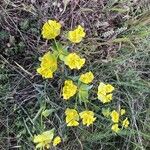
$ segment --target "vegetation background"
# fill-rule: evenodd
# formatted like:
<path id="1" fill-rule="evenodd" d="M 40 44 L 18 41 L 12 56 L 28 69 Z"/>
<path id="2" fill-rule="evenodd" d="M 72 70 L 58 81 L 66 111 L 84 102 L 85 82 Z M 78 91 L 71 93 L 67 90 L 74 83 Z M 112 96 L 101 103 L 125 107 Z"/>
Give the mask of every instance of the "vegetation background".
<path id="1" fill-rule="evenodd" d="M 150 150 L 150 57 L 150 0 L 1 0 L 0 3 L 0 150 L 30 150 L 35 149 L 30 136 L 40 132 L 44 128 L 40 123 L 40 113 L 45 107 L 51 110 L 51 114 L 43 121 L 47 128 L 55 127 L 63 138 L 63 143 L 56 149 L 65 150 L 119 150 Z M 49 19 L 55 19 L 60 21 L 63 26 L 63 30 L 67 31 L 79 24 L 85 27 L 87 35 L 82 43 L 71 46 L 86 58 L 87 62 L 87 66 L 83 70 L 85 71 L 90 69 L 95 75 L 95 85 L 102 81 L 113 84 L 116 88 L 116 92 L 114 98 L 115 102 L 111 104 L 112 109 L 122 106 L 126 108 L 128 116 L 130 120 L 130 127 L 128 131 L 118 135 L 111 132 L 106 120 L 101 111 L 104 106 L 98 102 L 92 101 L 93 106 L 96 110 L 96 114 L 100 121 L 95 122 L 94 128 L 87 128 L 85 127 L 66 129 L 64 119 L 64 111 L 66 106 L 60 95 L 61 84 L 61 80 L 58 73 L 53 80 L 43 80 L 40 76 L 36 74 L 36 68 L 38 65 L 38 57 L 42 55 L 48 48 L 51 43 L 46 41 L 41 38 L 41 28 L 44 22 Z M 63 36 L 58 40 L 66 42 Z"/>

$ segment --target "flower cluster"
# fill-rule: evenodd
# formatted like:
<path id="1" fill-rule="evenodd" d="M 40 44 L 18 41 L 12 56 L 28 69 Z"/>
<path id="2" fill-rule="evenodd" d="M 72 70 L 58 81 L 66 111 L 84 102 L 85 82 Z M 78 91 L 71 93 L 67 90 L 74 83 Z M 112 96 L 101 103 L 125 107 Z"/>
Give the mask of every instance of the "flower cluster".
<path id="1" fill-rule="evenodd" d="M 85 125 L 89 126 L 90 124 L 94 124 L 93 123 L 96 119 L 96 117 L 94 117 L 94 112 L 92 111 L 84 111 L 80 113 L 80 117 L 82 118 L 83 125 Z"/>
<path id="2" fill-rule="evenodd" d="M 68 67 L 69 66 L 70 69 L 77 69 L 78 70 L 82 68 L 85 63 L 85 59 L 84 58 L 80 58 L 80 56 L 79 56 L 75 53 L 70 53 L 65 59 L 65 63 Z"/>
<path id="3" fill-rule="evenodd" d="M 79 79 L 80 81 L 86 84 L 88 84 L 92 82 L 94 78 L 94 76 L 92 72 L 90 71 L 86 73 L 81 75 Z"/>
<path id="4" fill-rule="evenodd" d="M 66 80 L 64 84 L 63 91 L 63 93 L 62 94 L 64 99 L 67 100 L 73 96 L 78 92 L 79 93 L 81 93 L 83 90 L 88 92 L 88 88 L 89 86 L 84 85 L 90 83 L 93 81 L 94 77 L 93 73 L 91 71 L 84 74 L 81 74 L 80 78 L 79 76 L 79 81 L 84 82 L 81 84 L 73 83 L 73 81 L 71 80 Z"/>
<path id="5" fill-rule="evenodd" d="M 65 117 L 66 115 L 65 121 L 68 127 L 76 126 L 80 126 L 80 119 L 83 125 L 89 126 L 93 124 L 96 120 L 94 112 L 88 109 L 88 104 L 90 106 L 89 93 L 93 85 L 91 85 L 94 79 L 94 74 L 90 71 L 84 73 L 79 76 L 72 77 L 65 74 L 65 78 L 67 75 L 67 80 L 66 78 L 61 92 L 63 99 L 67 101 L 71 99 L 75 100 L 75 104 L 74 109 L 67 108 L 65 111 Z M 54 20 L 48 20 L 42 27 L 42 37 L 48 40 L 52 40 L 52 46 L 50 47 L 51 51 L 46 52 L 40 60 L 40 65 L 38 69 L 37 67 L 37 72 L 44 78 L 53 78 L 54 74 L 58 68 L 59 60 L 63 62 L 64 66 L 63 64 L 60 69 L 65 70 L 66 69 L 65 65 L 72 70 L 80 70 L 85 64 L 86 60 L 74 52 L 69 52 L 67 48 L 63 46 L 60 42 L 57 42 L 55 38 L 60 34 L 61 30 L 61 24 Z M 129 125 L 129 121 L 126 117 L 122 122 L 122 117 L 126 112 L 123 108 L 119 112 L 114 109 L 111 113 L 110 109 L 102 109 L 102 113 L 105 117 L 109 118 L 110 117 L 113 123 L 111 129 L 115 132 L 120 132 L 120 126 L 127 128 Z M 52 145 L 55 146 L 61 142 L 61 138 L 57 135 L 53 140 L 54 134 L 53 130 L 51 130 L 42 133 L 42 134 L 35 136 L 33 141 L 37 144 L 36 148 L 50 148 Z M 115 89 L 111 84 L 107 84 L 100 81 L 97 91 L 97 97 L 103 104 L 111 102 L 113 98 L 113 92 Z M 68 32 L 67 37 L 72 43 L 77 43 L 81 42 L 84 37 L 86 33 L 85 34 L 84 28 L 79 25 L 73 30 Z M 77 107 L 78 105 L 78 101 L 80 105 L 84 104 L 85 106 L 84 110 L 78 111 Z M 44 111 L 43 114 L 45 117 L 50 112 L 48 111 Z"/>
<path id="6" fill-rule="evenodd" d="M 63 49 L 60 43 L 56 43 L 56 40 L 55 43 L 55 48 L 53 47 L 54 52 L 49 52 L 45 53 L 43 57 L 40 59 L 41 63 L 39 69 L 38 67 L 37 72 L 44 78 L 53 78 L 53 74 L 57 69 L 57 59 L 59 56 L 60 60 L 64 61 L 65 65 L 66 65 L 71 69 L 76 69 L 78 70 L 82 68 L 85 63 L 85 59 L 80 57 L 78 54 L 74 53 L 69 53 L 64 47 Z M 42 34 L 43 38 L 47 39 L 47 40 L 51 39 L 55 39 L 60 33 L 61 25 L 60 23 L 54 20 L 48 20 L 43 26 L 42 30 Z M 73 31 L 69 31 L 68 35 L 68 39 L 72 42 L 77 43 L 79 43 L 85 35 L 84 28 L 83 28 L 80 26 L 79 26 Z"/>
<path id="7" fill-rule="evenodd" d="M 58 136 L 57 135 L 54 139 L 54 130 L 52 129 L 53 130 L 46 131 L 38 135 L 35 135 L 33 139 L 33 142 L 37 144 L 36 147 L 36 149 L 40 148 L 41 149 L 46 149 L 44 148 L 49 149 L 53 144 L 53 146 L 57 146 L 61 141 L 61 138 Z"/>
<path id="8" fill-rule="evenodd" d="M 40 59 L 41 63 L 39 68 L 37 70 L 38 73 L 42 75 L 43 78 L 52 78 L 53 77 L 53 73 L 57 70 L 57 60 L 54 54 L 53 54 L 49 52 L 45 53 L 47 54 L 43 54 L 45 55 Z"/>
<path id="9" fill-rule="evenodd" d="M 66 118 L 67 127 L 68 126 L 78 126 L 79 125 L 78 120 L 79 122 L 79 116 L 78 112 L 74 109 L 71 109 L 67 108 L 65 112 Z"/>
<path id="10" fill-rule="evenodd" d="M 77 86 L 74 84 L 72 80 L 66 80 L 63 88 L 63 97 L 66 101 L 67 100 L 71 97 L 75 95 L 77 90 Z"/>
<path id="11" fill-rule="evenodd" d="M 43 38 L 50 40 L 48 39 L 54 39 L 60 34 L 61 24 L 58 22 L 54 20 L 48 20 L 43 26 L 42 30 L 42 34 Z"/>
<path id="12" fill-rule="evenodd" d="M 119 112 L 115 110 L 111 111 L 110 112 L 110 108 L 104 109 L 103 107 L 102 112 L 102 113 L 105 117 L 109 118 L 110 117 L 113 124 L 111 128 L 114 132 L 118 133 L 121 129 L 120 127 L 123 126 L 121 127 L 128 128 L 129 124 L 129 121 L 127 117 L 122 121 L 122 115 L 123 117 L 126 112 L 126 110 L 124 109 L 120 109 Z"/>
<path id="13" fill-rule="evenodd" d="M 79 25 L 78 26 L 75 30 L 71 31 L 70 30 L 68 34 L 68 38 L 71 42 L 75 43 L 77 43 L 81 42 L 82 38 L 86 37 L 85 36 L 85 33 L 83 28 Z"/>
<path id="14" fill-rule="evenodd" d="M 98 94 L 98 99 L 103 103 L 107 103 L 111 101 L 112 99 L 112 92 L 114 91 L 114 87 L 113 86 L 109 84 L 105 84 L 101 82 L 98 87 L 98 91 L 97 96 Z"/>
<path id="15" fill-rule="evenodd" d="M 94 113 L 93 111 L 89 111 L 87 110 L 82 112 L 78 114 L 77 110 L 73 109 L 71 109 L 67 108 L 65 112 L 66 116 L 66 120 L 67 126 L 78 126 L 79 124 L 79 118 L 81 118 L 83 123 L 83 125 L 87 125 L 88 126 L 92 124 L 93 124 L 93 123 L 96 119 L 96 117 L 94 117 Z"/>
<path id="16" fill-rule="evenodd" d="M 111 117 L 111 119 L 114 124 L 113 124 L 111 129 L 115 132 L 119 132 L 120 130 L 119 125 L 120 121 L 121 123 L 120 127 L 122 124 L 122 127 L 127 128 L 129 126 L 129 122 L 128 118 L 127 118 L 122 121 L 119 119 L 121 119 L 121 115 L 122 116 L 126 113 L 125 109 L 122 109 L 118 112 L 115 110 L 112 111 L 110 115 Z"/>
<path id="17" fill-rule="evenodd" d="M 78 81 L 81 81 L 75 84 L 72 80 L 66 80 L 64 84 L 62 96 L 63 96 L 63 99 L 67 100 L 74 96 L 76 94 L 82 102 L 86 101 L 87 98 L 88 100 L 88 92 L 91 87 L 87 85 L 93 81 L 94 77 L 93 73 L 90 71 L 88 72 L 80 75 Z M 94 117 L 94 112 L 92 111 L 86 110 L 79 113 L 78 113 L 76 109 L 71 109 L 67 108 L 65 112 L 66 116 L 66 122 L 67 126 L 78 126 L 79 124 L 79 118 L 81 118 L 83 123 L 83 125 L 87 125 L 88 126 L 92 124 L 96 119 L 96 117 Z"/>

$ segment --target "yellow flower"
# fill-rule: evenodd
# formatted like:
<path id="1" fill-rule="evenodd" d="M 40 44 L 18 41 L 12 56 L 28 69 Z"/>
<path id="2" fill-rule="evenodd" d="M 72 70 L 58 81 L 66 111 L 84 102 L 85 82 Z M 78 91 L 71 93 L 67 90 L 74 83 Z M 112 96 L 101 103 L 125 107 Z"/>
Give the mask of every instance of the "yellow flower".
<path id="1" fill-rule="evenodd" d="M 102 82 L 100 83 L 98 88 L 99 92 L 104 94 L 111 93 L 114 89 L 114 87 L 113 86 L 109 84 L 105 84 Z"/>
<path id="2" fill-rule="evenodd" d="M 126 113 L 125 109 L 121 109 L 120 112 L 121 115 L 124 115 Z"/>
<path id="3" fill-rule="evenodd" d="M 45 68 L 39 67 L 37 70 L 38 73 L 42 75 L 43 78 L 53 78 L 53 73 L 49 68 Z"/>
<path id="4" fill-rule="evenodd" d="M 44 54 L 44 56 L 40 59 L 41 61 L 41 67 L 44 68 L 50 68 L 52 71 L 53 72 L 57 70 L 57 60 L 56 56 L 49 51 L 48 52 Z"/>
<path id="5" fill-rule="evenodd" d="M 52 78 L 53 77 L 53 73 L 57 70 L 57 60 L 55 56 L 49 52 L 48 52 L 45 54 L 44 55 L 41 59 L 41 63 L 39 68 L 37 68 L 37 72 L 42 75 L 43 78 Z"/>
<path id="6" fill-rule="evenodd" d="M 34 136 L 33 142 L 37 144 L 36 147 L 37 148 L 42 148 L 46 147 L 47 149 L 50 148 L 50 144 L 53 138 L 54 134 L 53 130 L 48 130 L 50 131 L 46 131 L 41 134 Z"/>
<path id="7" fill-rule="evenodd" d="M 60 34 L 61 24 L 58 22 L 54 20 L 49 20 L 43 25 L 42 30 L 42 32 L 43 38 L 50 40 L 48 39 L 54 39 Z"/>
<path id="8" fill-rule="evenodd" d="M 78 113 L 75 109 L 71 109 L 67 108 L 65 112 L 66 116 L 66 120 L 67 126 L 78 126 L 79 125 L 78 120 L 79 122 L 79 117 Z"/>
<path id="9" fill-rule="evenodd" d="M 120 131 L 120 127 L 119 129 L 118 124 L 113 124 L 115 125 L 112 125 L 111 129 L 115 132 L 119 132 Z"/>
<path id="10" fill-rule="evenodd" d="M 119 121 L 119 113 L 117 111 L 113 110 L 110 115 L 112 119 L 112 120 L 114 123 L 118 123 Z"/>
<path id="11" fill-rule="evenodd" d="M 73 83 L 74 82 L 70 80 L 66 80 L 63 88 L 63 97 L 66 101 L 67 100 L 71 97 L 75 95 L 77 90 L 77 86 Z"/>
<path id="12" fill-rule="evenodd" d="M 123 127 L 127 128 L 129 125 L 129 121 L 127 117 L 124 121 L 123 119 L 123 124 L 122 122 Z"/>
<path id="13" fill-rule="evenodd" d="M 101 82 L 98 87 L 98 91 L 97 96 L 98 94 L 98 99 L 102 101 L 103 103 L 107 103 L 111 101 L 112 99 L 112 93 L 110 92 L 113 92 L 114 88 L 113 86 L 109 84 L 105 84 Z"/>
<path id="14" fill-rule="evenodd" d="M 91 83 L 93 81 L 94 77 L 93 73 L 91 71 L 89 72 L 88 72 L 84 74 L 81 75 L 79 79 L 80 81 L 86 84 Z"/>
<path id="15" fill-rule="evenodd" d="M 98 99 L 100 99 L 103 103 L 107 103 L 111 101 L 112 99 L 112 94 L 108 94 L 106 95 L 99 93 L 98 95 Z"/>
<path id="16" fill-rule="evenodd" d="M 93 124 L 93 123 L 96 119 L 96 117 L 94 117 L 94 112 L 92 111 L 84 111 L 79 114 L 82 119 L 83 125 L 87 125 L 88 126 L 92 124 Z"/>
<path id="17" fill-rule="evenodd" d="M 78 70 L 82 68 L 85 63 L 85 59 L 84 58 L 80 58 L 76 53 L 71 53 L 67 56 L 66 56 L 65 60 L 65 64 L 71 68 L 69 69 L 78 69 Z"/>
<path id="18" fill-rule="evenodd" d="M 69 31 L 68 35 L 68 39 L 72 42 L 74 43 L 78 43 L 81 42 L 82 38 L 86 37 L 85 36 L 84 28 L 79 25 L 78 25 L 76 29 L 72 31 Z"/>
<path id="19" fill-rule="evenodd" d="M 61 138 L 58 136 L 54 138 L 53 142 L 53 146 L 55 146 L 59 144 L 60 142 L 61 144 Z"/>

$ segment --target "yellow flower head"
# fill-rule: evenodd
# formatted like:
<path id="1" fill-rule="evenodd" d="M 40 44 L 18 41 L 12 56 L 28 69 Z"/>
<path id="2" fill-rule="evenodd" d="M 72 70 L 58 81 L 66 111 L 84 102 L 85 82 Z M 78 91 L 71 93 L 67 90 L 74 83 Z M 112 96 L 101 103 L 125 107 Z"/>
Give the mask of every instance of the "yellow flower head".
<path id="1" fill-rule="evenodd" d="M 68 35 L 68 39 L 72 42 L 74 43 L 78 43 L 81 42 L 82 38 L 86 37 L 85 36 L 84 28 L 79 25 L 78 25 L 76 29 L 72 31 L 69 31 Z"/>
<path id="2" fill-rule="evenodd" d="M 46 147 L 48 149 L 50 146 L 50 144 L 53 138 L 54 134 L 53 130 L 49 130 L 51 131 L 46 131 L 41 134 L 34 136 L 33 142 L 37 144 L 36 147 L 37 148 L 41 148 Z"/>
<path id="3" fill-rule="evenodd" d="M 54 138 L 53 142 L 53 146 L 55 146 L 59 144 L 60 142 L 61 144 L 61 138 L 58 136 Z"/>
<path id="4" fill-rule="evenodd" d="M 77 90 L 77 86 L 73 83 L 74 82 L 70 80 L 66 80 L 63 88 L 63 97 L 66 101 L 67 100 L 71 97 L 75 95 Z"/>
<path id="5" fill-rule="evenodd" d="M 112 99 L 112 93 L 110 92 L 113 92 L 114 88 L 113 86 L 109 84 L 105 84 L 101 82 L 98 87 L 98 91 L 97 96 L 98 94 L 98 99 L 104 103 L 107 103 L 111 101 Z"/>
<path id="6" fill-rule="evenodd" d="M 53 73 L 57 70 L 57 60 L 55 56 L 49 52 L 48 52 L 45 54 L 44 55 L 41 59 L 41 63 L 39 68 L 37 70 L 38 73 L 42 75 L 43 78 L 52 78 L 53 77 Z"/>
<path id="7" fill-rule="evenodd" d="M 71 53 L 67 56 L 66 56 L 65 60 L 65 64 L 71 68 L 69 69 L 78 69 L 78 70 L 82 68 L 85 63 L 85 59 L 84 58 L 80 58 L 76 53 Z"/>
<path id="8" fill-rule="evenodd" d="M 121 109 L 120 112 L 121 115 L 124 115 L 126 113 L 125 109 Z"/>
<path id="9" fill-rule="evenodd" d="M 50 40 L 48 39 L 54 39 L 60 34 L 61 24 L 58 22 L 54 20 L 49 20 L 43 25 L 42 30 L 42 34 L 43 38 Z"/>
<path id="10" fill-rule="evenodd" d="M 84 74 L 81 75 L 79 79 L 80 81 L 86 84 L 91 83 L 93 81 L 94 77 L 93 73 L 91 71 L 89 72 L 88 72 Z"/>
<path id="11" fill-rule="evenodd" d="M 66 120 L 67 126 L 78 126 L 79 125 L 78 120 L 79 122 L 79 117 L 78 113 L 75 109 L 71 109 L 67 108 L 65 112 L 66 116 Z"/>
<path id="12" fill-rule="evenodd" d="M 94 112 L 92 111 L 84 111 L 79 114 L 82 119 L 83 125 L 87 125 L 88 126 L 92 124 L 93 124 L 93 123 L 96 119 L 96 117 L 94 117 Z"/>
<path id="13" fill-rule="evenodd" d="M 53 73 L 49 68 L 39 67 L 37 70 L 38 73 L 42 75 L 43 78 L 53 78 Z"/>
<path id="14" fill-rule="evenodd" d="M 114 126 L 113 124 L 111 128 L 115 133 L 116 131 L 116 133 L 120 131 L 120 127 L 119 129 L 118 124 L 114 124 Z"/>
<path id="15" fill-rule="evenodd" d="M 117 111 L 113 110 L 110 115 L 112 119 L 112 120 L 114 123 L 118 123 L 119 121 L 119 113 Z"/>
<path id="16" fill-rule="evenodd" d="M 123 124 L 122 122 L 123 127 L 127 128 L 129 125 L 129 121 L 127 117 L 124 121 L 123 119 Z"/>
<path id="17" fill-rule="evenodd" d="M 41 67 L 44 68 L 50 68 L 52 71 L 53 72 L 57 70 L 57 60 L 56 56 L 49 51 L 48 52 L 44 54 L 44 56 L 40 59 L 41 61 Z"/>

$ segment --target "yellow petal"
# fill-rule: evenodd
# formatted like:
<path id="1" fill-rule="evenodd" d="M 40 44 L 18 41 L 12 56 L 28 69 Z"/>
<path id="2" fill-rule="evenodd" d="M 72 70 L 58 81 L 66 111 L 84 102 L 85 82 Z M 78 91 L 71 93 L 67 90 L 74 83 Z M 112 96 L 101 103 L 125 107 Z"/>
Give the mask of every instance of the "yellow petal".
<path id="1" fill-rule="evenodd" d="M 42 32 L 43 38 L 50 40 L 48 39 L 54 39 L 60 34 L 61 24 L 58 22 L 54 20 L 49 20 L 43 25 L 42 30 Z"/>
<path id="2" fill-rule="evenodd" d="M 76 43 L 82 42 L 81 41 L 85 36 L 84 28 L 79 25 L 75 30 L 71 31 L 70 30 L 68 34 L 68 38 L 71 42 Z"/>
<path id="3" fill-rule="evenodd" d="M 58 136 L 54 138 L 53 142 L 53 146 L 55 146 L 59 144 L 60 142 L 61 144 L 61 138 Z"/>
<path id="4" fill-rule="evenodd" d="M 111 128 L 114 132 L 118 133 L 120 130 L 118 126 L 118 124 L 114 124 L 114 126 L 113 124 Z"/>
<path id="5" fill-rule="evenodd" d="M 116 123 L 120 122 L 119 121 L 119 113 L 117 111 L 113 110 L 111 113 L 111 117 L 113 122 Z"/>
<path id="6" fill-rule="evenodd" d="M 84 74 L 81 75 L 79 79 L 80 81 L 86 84 L 91 83 L 93 81 L 94 77 L 93 73 L 91 71 L 89 72 L 88 72 Z"/>
<path id="7" fill-rule="evenodd" d="M 63 94 L 62 94 L 64 99 L 67 100 L 71 97 L 75 95 L 77 90 L 77 86 L 73 83 L 74 82 L 70 80 L 66 80 L 63 88 Z"/>
<path id="8" fill-rule="evenodd" d="M 124 119 L 122 123 L 123 127 L 127 128 L 129 125 L 129 121 L 127 117 L 125 120 Z"/>

